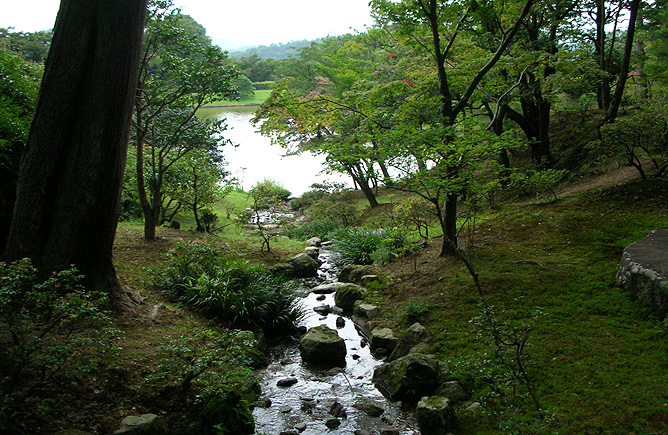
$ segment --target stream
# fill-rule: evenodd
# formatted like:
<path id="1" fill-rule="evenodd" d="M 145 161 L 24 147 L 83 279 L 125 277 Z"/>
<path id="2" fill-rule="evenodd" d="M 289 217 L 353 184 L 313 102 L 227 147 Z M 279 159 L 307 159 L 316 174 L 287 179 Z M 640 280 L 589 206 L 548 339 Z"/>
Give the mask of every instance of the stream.
<path id="1" fill-rule="evenodd" d="M 325 325 L 337 331 L 340 337 L 344 339 L 347 348 L 346 363 L 343 369 L 324 370 L 306 366 L 301 359 L 298 340 L 271 347 L 269 351 L 269 364 L 262 372 L 261 384 L 263 396 L 271 400 L 271 406 L 264 408 L 256 407 L 253 412 L 256 426 L 256 434 L 272 435 L 301 433 L 305 435 L 330 434 L 374 434 L 389 433 L 405 435 L 418 434 L 414 413 L 401 411 L 400 403 L 391 402 L 384 398 L 371 381 L 374 369 L 383 362 L 371 354 L 365 338 L 361 336 L 350 318 L 344 317 L 345 324 L 341 327 L 341 320 L 337 321 L 338 315 L 332 314 L 323 316 L 315 312 L 312 308 L 325 304 L 334 307 L 334 294 L 321 295 L 310 293 L 301 301 L 306 315 L 300 325 L 310 328 L 320 325 Z M 335 282 L 338 271 L 335 260 L 335 253 L 321 247 L 319 259 L 322 263 L 319 270 L 318 284 Z M 361 402 L 369 402 L 379 406 L 386 411 L 381 417 L 372 417 L 352 405 Z M 325 423 L 335 417 L 330 410 L 336 401 L 342 406 L 345 416 L 335 411 L 340 422 L 339 427 L 329 428 Z M 277 381 L 294 377 L 298 382 L 288 387 L 278 386 Z M 391 427 L 398 431 L 386 431 Z"/>

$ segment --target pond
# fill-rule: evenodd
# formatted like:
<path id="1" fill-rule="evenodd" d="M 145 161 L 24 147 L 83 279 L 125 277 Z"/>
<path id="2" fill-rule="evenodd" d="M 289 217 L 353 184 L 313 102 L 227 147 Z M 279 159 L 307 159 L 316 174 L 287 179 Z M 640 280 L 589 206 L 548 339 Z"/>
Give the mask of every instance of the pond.
<path id="1" fill-rule="evenodd" d="M 271 140 L 257 132 L 257 128 L 250 123 L 255 107 L 223 107 L 219 108 L 205 108 L 203 112 L 205 117 L 225 118 L 228 128 L 223 134 L 225 138 L 231 140 L 235 147 L 226 145 L 224 151 L 225 158 L 228 163 L 227 169 L 233 177 L 237 178 L 243 190 L 248 190 L 256 183 L 265 179 L 273 179 L 292 192 L 292 196 L 298 196 L 309 190 L 312 183 L 322 183 L 326 181 L 347 182 L 345 178 L 337 173 L 331 175 L 323 173 L 324 165 L 324 156 L 313 156 L 309 152 L 301 155 L 285 156 L 286 150 L 279 146 L 271 144 Z"/>

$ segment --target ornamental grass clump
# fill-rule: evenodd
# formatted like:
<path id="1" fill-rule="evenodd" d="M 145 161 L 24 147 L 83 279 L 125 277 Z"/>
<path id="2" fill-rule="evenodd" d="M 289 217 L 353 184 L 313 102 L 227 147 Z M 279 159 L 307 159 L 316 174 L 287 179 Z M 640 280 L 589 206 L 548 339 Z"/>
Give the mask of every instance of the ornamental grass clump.
<path id="1" fill-rule="evenodd" d="M 353 227 L 339 229 L 331 233 L 328 237 L 334 242 L 331 249 L 339 253 L 342 264 L 358 264 L 362 265 L 375 264 L 384 264 L 400 255 L 407 242 L 406 236 L 398 232 L 379 229 L 375 230 Z"/>
<path id="2" fill-rule="evenodd" d="M 268 334 L 278 334 L 292 331 L 303 314 L 298 301 L 297 285 L 280 276 L 274 276 L 265 267 L 251 264 L 244 260 L 229 258 L 218 249 L 201 240 L 197 242 L 178 242 L 169 252 L 166 260 L 157 276 L 156 283 L 171 299 L 197 309 L 230 327 L 245 329 L 262 329 Z"/>

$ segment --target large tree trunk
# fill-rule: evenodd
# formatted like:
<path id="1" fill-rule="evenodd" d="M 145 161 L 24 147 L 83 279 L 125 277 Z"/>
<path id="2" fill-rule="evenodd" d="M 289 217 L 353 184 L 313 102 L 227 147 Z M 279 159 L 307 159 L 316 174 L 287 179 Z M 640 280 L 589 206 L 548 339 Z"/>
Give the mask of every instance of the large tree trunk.
<path id="1" fill-rule="evenodd" d="M 146 0 L 62 0 L 36 110 L 19 176 L 16 204 L 5 256 L 9 260 L 30 257 L 43 275 L 75 265 L 85 276 L 85 287 L 106 292 L 117 302 L 123 297 L 112 262 L 112 250 L 119 211 L 132 108 L 139 66 L 139 57 L 146 12 Z"/>

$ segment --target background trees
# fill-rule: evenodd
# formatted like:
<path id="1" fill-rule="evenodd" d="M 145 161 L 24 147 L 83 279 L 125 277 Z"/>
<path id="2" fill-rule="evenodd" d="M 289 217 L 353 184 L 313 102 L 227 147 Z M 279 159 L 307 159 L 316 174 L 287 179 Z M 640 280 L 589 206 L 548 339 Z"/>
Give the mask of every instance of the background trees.
<path id="1" fill-rule="evenodd" d="M 200 27 L 193 25 L 192 20 L 185 18 L 170 0 L 157 0 L 150 5 L 139 79 L 139 87 L 135 101 L 133 122 L 135 135 L 134 140 L 137 147 L 136 174 L 138 193 L 144 219 L 144 235 L 147 240 L 154 240 L 156 226 L 160 224 L 164 195 L 164 179 L 166 171 L 191 150 L 204 147 L 203 141 L 209 141 L 208 137 L 222 132 L 223 124 L 196 119 L 196 112 L 205 102 L 236 97 L 236 90 L 231 81 L 238 75 L 225 53 L 203 36 Z M 151 169 L 150 180 L 146 180 L 145 167 L 147 161 Z"/>

